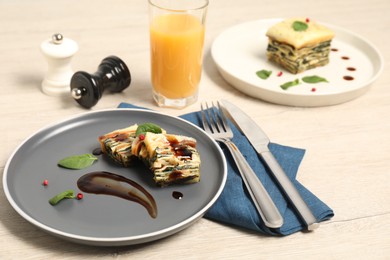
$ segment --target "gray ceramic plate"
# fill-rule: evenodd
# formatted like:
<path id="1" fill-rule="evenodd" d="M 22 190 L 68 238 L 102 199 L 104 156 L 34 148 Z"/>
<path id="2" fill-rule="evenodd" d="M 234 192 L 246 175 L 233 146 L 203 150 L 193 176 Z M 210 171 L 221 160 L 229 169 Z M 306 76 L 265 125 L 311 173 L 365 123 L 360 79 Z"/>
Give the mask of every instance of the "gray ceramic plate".
<path id="1" fill-rule="evenodd" d="M 15 151 L 6 164 L 3 176 L 4 191 L 11 205 L 22 217 L 36 226 L 54 235 L 79 243 L 92 245 L 113 246 L 136 244 L 156 240 L 175 233 L 187 227 L 203 216 L 220 195 L 225 184 L 227 172 L 225 159 L 219 146 L 200 128 L 182 119 L 151 111 L 134 109 L 117 109 L 87 113 L 42 129 L 23 142 Z M 91 152 L 100 145 L 97 140 L 98 136 L 119 128 L 123 128 L 136 123 L 140 124 L 147 122 L 156 123 L 169 132 L 193 137 L 197 140 L 202 162 L 201 167 L 201 183 L 187 185 L 178 185 L 162 188 L 156 187 L 153 182 L 151 173 L 142 164 L 129 168 L 123 168 L 115 165 L 103 155 L 91 167 L 80 170 L 70 170 L 58 167 L 56 162 L 67 156 Z M 123 176 L 140 184 L 154 197 L 158 208 L 158 215 L 156 219 L 151 218 L 144 207 L 137 203 L 112 196 L 89 194 L 85 193 L 82 200 L 71 199 L 63 201 L 52 207 L 47 201 L 54 195 L 68 189 L 78 192 L 77 181 L 80 176 L 93 171 L 109 171 Z M 175 199 L 172 194 L 175 190 L 182 193 L 183 199 Z M 50 182 L 48 186 L 43 186 L 42 182 L 46 179 Z"/>

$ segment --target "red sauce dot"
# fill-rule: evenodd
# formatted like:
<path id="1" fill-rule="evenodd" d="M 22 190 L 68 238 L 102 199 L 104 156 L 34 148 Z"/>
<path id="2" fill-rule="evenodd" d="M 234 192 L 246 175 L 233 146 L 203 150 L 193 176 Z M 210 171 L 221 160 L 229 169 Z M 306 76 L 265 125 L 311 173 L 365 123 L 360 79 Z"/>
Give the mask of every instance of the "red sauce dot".
<path id="1" fill-rule="evenodd" d="M 344 76 L 343 79 L 349 81 L 353 80 L 355 79 L 351 76 Z"/>

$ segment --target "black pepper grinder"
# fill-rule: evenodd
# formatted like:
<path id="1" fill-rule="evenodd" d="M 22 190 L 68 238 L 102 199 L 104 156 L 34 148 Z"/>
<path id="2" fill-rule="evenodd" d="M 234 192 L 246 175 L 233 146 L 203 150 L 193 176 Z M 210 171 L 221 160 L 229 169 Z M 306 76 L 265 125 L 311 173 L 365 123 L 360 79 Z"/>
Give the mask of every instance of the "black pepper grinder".
<path id="1" fill-rule="evenodd" d="M 121 59 L 115 56 L 109 56 L 102 60 L 102 61 L 98 67 L 98 71 L 92 74 L 82 71 L 78 71 L 72 76 L 70 85 L 72 97 L 82 106 L 86 108 L 90 108 L 97 104 L 105 90 L 115 93 L 119 93 L 129 86 L 131 82 L 131 77 L 129 69 Z"/>

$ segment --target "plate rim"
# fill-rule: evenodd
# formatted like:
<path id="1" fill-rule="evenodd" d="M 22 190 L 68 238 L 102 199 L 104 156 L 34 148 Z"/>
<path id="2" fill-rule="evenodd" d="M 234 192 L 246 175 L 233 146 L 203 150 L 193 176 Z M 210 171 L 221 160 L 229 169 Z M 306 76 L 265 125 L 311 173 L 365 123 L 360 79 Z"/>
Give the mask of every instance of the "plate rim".
<path id="1" fill-rule="evenodd" d="M 169 115 L 158 111 L 140 108 L 115 108 L 113 109 L 105 109 L 83 112 L 49 124 L 40 128 L 25 138 L 13 151 L 7 160 L 3 172 L 3 189 L 7 199 L 12 208 L 23 218 L 27 221 L 40 229 L 60 238 L 77 243 L 98 246 L 118 246 L 139 244 L 154 241 L 169 236 L 186 228 L 202 217 L 206 212 L 216 201 L 220 196 L 225 186 L 227 178 L 227 163 L 223 151 L 216 141 L 206 133 L 203 129 L 191 122 L 177 116 Z M 131 112 L 138 112 L 155 114 L 181 121 L 192 126 L 202 133 L 205 138 L 212 143 L 218 152 L 218 156 L 222 158 L 222 166 L 223 170 L 221 183 L 212 199 L 202 208 L 193 215 L 176 224 L 160 230 L 139 235 L 131 236 L 109 237 L 96 237 L 80 235 L 69 233 L 50 227 L 35 219 L 24 211 L 14 200 L 10 192 L 7 181 L 9 174 L 9 167 L 18 151 L 31 139 L 43 132 L 51 128 L 65 123 L 74 120 L 90 115 L 111 112 L 115 113 L 124 111 Z"/>
<path id="2" fill-rule="evenodd" d="M 223 36 L 230 31 L 238 28 L 252 25 L 258 23 L 276 23 L 284 20 L 284 18 L 270 18 L 266 19 L 262 19 L 247 21 L 229 27 L 220 32 L 213 40 L 211 48 L 211 55 L 215 65 L 222 76 L 227 82 L 241 92 L 253 97 L 272 103 L 290 106 L 312 107 L 332 105 L 343 103 L 358 97 L 367 91 L 369 86 L 381 75 L 384 69 L 384 57 L 376 46 L 370 41 L 358 34 L 354 32 L 339 26 L 319 21 L 318 22 L 332 29 L 352 36 L 367 45 L 376 56 L 375 58 L 378 62 L 377 66 L 378 68 L 373 71 L 373 76 L 368 79 L 362 86 L 356 87 L 346 91 L 329 93 L 317 93 L 313 95 L 301 93 L 286 93 L 282 92 L 277 89 L 273 89 L 261 86 L 260 84 L 256 85 L 229 72 L 218 60 L 218 54 L 217 45 Z M 325 98 L 332 98 L 336 98 L 334 102 L 327 100 L 327 102 L 322 101 Z M 337 98 L 337 96 L 351 94 L 351 98 L 340 97 L 342 98 Z M 276 97 L 270 97 L 270 95 L 278 95 L 281 100 L 279 103 Z M 303 102 L 296 102 L 298 98 L 303 99 Z M 254 91 L 259 92 L 254 94 Z"/>

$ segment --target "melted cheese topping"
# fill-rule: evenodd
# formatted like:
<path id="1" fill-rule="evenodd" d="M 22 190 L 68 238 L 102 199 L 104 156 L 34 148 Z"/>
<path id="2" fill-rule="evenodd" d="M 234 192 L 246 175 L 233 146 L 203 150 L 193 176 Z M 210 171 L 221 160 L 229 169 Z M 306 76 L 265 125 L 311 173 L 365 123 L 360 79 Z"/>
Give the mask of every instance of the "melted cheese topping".
<path id="1" fill-rule="evenodd" d="M 291 18 L 278 23 L 273 26 L 269 28 L 266 34 L 270 39 L 278 41 L 278 42 L 288 44 L 292 46 L 297 49 L 300 49 L 304 47 L 308 47 L 317 45 L 322 42 L 326 41 L 330 41 L 334 36 L 334 32 L 326 27 L 317 23 L 313 21 L 307 22 L 308 27 L 305 31 L 295 31 L 292 26 L 295 21 L 306 22 L 306 18 Z"/>

